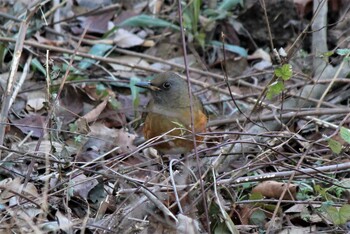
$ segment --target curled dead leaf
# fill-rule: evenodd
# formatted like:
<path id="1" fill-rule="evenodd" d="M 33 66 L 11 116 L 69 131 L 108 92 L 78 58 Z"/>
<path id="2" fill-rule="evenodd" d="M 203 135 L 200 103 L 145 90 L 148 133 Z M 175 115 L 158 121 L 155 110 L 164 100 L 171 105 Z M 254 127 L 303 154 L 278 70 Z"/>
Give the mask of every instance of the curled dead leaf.
<path id="1" fill-rule="evenodd" d="M 23 184 L 24 185 L 19 177 L 14 178 L 16 179 L 7 179 L 0 181 L 0 203 L 5 203 L 12 199 L 12 202 L 18 202 L 17 201 L 17 197 L 18 197 L 15 193 L 21 194 L 19 193 L 21 193 L 29 198 L 35 198 L 39 196 L 39 194 L 34 184 L 30 183 L 28 183 L 24 188 Z M 13 199 L 13 197 L 16 197 L 15 201 Z"/>
<path id="2" fill-rule="evenodd" d="M 287 189 L 286 193 L 284 195 L 283 199 L 286 200 L 295 200 L 297 191 L 298 191 L 298 185 L 290 184 L 289 184 L 288 188 L 286 188 L 288 184 L 275 181 L 264 181 L 256 186 L 256 187 L 252 189 L 252 193 L 259 193 L 266 197 L 279 199 L 283 192 L 283 191 Z"/>
<path id="3" fill-rule="evenodd" d="M 114 43 L 118 46 L 122 48 L 127 48 L 143 44 L 144 42 L 144 40 L 138 36 L 132 33 L 127 31 L 128 30 L 122 29 L 121 28 L 117 30 L 115 34 Z"/>
<path id="4" fill-rule="evenodd" d="M 98 184 L 98 182 L 95 178 L 91 178 L 84 175 L 85 174 L 81 174 L 77 176 L 73 178 L 72 178 L 71 182 L 72 182 L 75 184 L 72 186 L 73 190 L 73 194 L 85 200 L 87 200 L 89 192 Z"/>

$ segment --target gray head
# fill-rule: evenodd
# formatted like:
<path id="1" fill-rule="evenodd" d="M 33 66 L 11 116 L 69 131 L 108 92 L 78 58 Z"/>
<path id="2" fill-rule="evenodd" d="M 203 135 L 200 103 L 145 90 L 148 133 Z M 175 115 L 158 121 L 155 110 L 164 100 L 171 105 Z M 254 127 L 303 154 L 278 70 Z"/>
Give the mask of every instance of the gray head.
<path id="1" fill-rule="evenodd" d="M 146 88 L 150 90 L 155 104 L 161 105 L 167 107 L 179 108 L 182 107 L 188 107 L 190 104 L 187 82 L 174 72 L 165 72 L 159 74 L 152 80 L 148 82 L 141 82 L 136 84 L 136 86 Z"/>

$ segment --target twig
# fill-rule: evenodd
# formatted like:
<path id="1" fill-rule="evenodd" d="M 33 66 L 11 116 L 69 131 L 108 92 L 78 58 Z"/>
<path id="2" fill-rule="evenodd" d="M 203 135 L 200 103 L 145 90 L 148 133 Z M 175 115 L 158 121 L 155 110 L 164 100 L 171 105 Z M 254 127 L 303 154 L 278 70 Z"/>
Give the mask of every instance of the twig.
<path id="1" fill-rule="evenodd" d="M 12 61 L 10 73 L 7 82 L 7 86 L 5 91 L 2 105 L 0 115 L 0 145 L 4 145 L 3 144 L 7 119 L 8 113 L 11 106 L 11 102 L 13 89 L 16 81 L 16 75 L 21 57 L 26 34 L 30 20 L 38 8 L 37 5 L 34 10 L 28 11 L 28 15 L 24 21 L 22 21 L 16 42 L 13 59 Z M 1 158 L 1 150 L 0 152 L 0 160 Z"/>
<path id="2" fill-rule="evenodd" d="M 270 46 L 271 51 L 275 50 L 272 38 L 271 30 L 269 21 L 268 17 L 267 12 L 265 1 L 266 0 L 260 0 L 260 3 L 263 9 L 265 22 L 266 22 L 266 25 L 269 37 Z"/>
<path id="3" fill-rule="evenodd" d="M 197 182 L 198 180 L 196 176 L 192 170 L 182 162 L 180 160 L 176 159 L 172 159 L 169 164 L 169 171 L 171 182 L 173 189 L 177 205 L 178 205 L 180 213 L 184 213 L 182 208 L 181 203 L 179 199 L 178 193 L 175 180 L 175 173 L 173 170 L 173 164 L 175 163 L 179 163 L 183 165 L 187 171 L 191 172 L 191 174 Z"/>
<path id="4" fill-rule="evenodd" d="M 193 142 L 197 168 L 200 179 L 199 179 L 203 204 L 205 213 L 206 220 L 208 227 L 208 233 L 211 234 L 210 223 L 208 207 L 206 196 L 206 193 L 204 187 L 204 182 L 202 176 L 202 172 L 197 148 L 197 144 L 195 132 L 194 116 L 193 103 L 193 99 L 191 89 L 191 85 L 188 67 L 186 45 L 185 36 L 182 17 L 182 11 L 181 0 L 178 0 L 178 15 L 180 24 L 182 44 L 184 56 L 184 62 L 187 80 L 190 101 L 191 123 L 192 138 Z"/>
<path id="5" fill-rule="evenodd" d="M 288 178 L 295 173 L 295 176 L 307 174 L 317 174 L 321 172 L 330 172 L 334 173 L 337 171 L 345 170 L 349 170 L 350 168 L 350 161 L 345 163 L 331 165 L 312 168 L 294 170 L 292 171 L 287 171 L 272 173 L 267 173 L 255 176 L 251 176 L 227 179 L 218 180 L 217 183 L 220 184 L 238 184 L 257 181 L 261 181 L 275 179 L 281 179 Z"/>
<path id="6" fill-rule="evenodd" d="M 325 123 L 322 125 L 328 125 L 333 128 L 333 124 L 312 116 L 328 115 L 345 114 L 350 113 L 350 108 L 322 108 L 324 109 L 313 110 L 293 111 L 289 111 L 286 113 L 281 113 L 280 118 L 283 119 L 289 119 L 295 117 L 299 117 L 315 121 L 321 122 Z M 241 118 L 234 119 L 234 118 L 221 119 L 217 119 L 211 120 L 208 124 L 209 127 L 212 126 L 222 125 L 227 124 L 239 122 L 243 122 L 247 119 L 245 117 Z M 252 117 L 252 120 L 256 121 L 259 120 L 264 121 L 271 120 L 275 119 L 276 114 L 265 114 L 264 116 L 258 117 Z"/>
<path id="7" fill-rule="evenodd" d="M 23 71 L 21 75 L 19 80 L 14 88 L 13 94 L 11 95 L 10 102 L 9 106 L 11 107 L 17 96 L 29 72 L 30 65 L 32 60 L 32 54 L 30 54 L 27 60 L 27 61 L 24 66 Z"/>
<path id="8" fill-rule="evenodd" d="M 176 223 L 177 225 L 178 221 L 178 220 L 166 206 L 159 200 L 156 196 L 146 189 L 142 187 L 140 187 L 140 191 L 152 202 L 166 215 L 167 215 L 173 219 Z"/>
<path id="9" fill-rule="evenodd" d="M 281 204 L 284 197 L 290 186 L 290 185 L 296 174 L 296 171 L 293 171 L 290 176 L 286 185 L 285 185 L 283 190 L 280 196 L 275 208 L 266 232 L 266 233 L 270 233 L 270 230 L 275 226 L 275 222 L 277 214 L 280 209 Z M 305 157 L 309 152 L 312 149 L 311 144 L 308 149 L 307 149 L 299 160 L 296 166 L 295 167 L 296 170 L 299 170 L 303 161 L 304 161 Z"/>
<path id="10" fill-rule="evenodd" d="M 65 82 L 67 79 L 70 71 L 70 67 L 72 66 L 77 51 L 81 44 L 81 41 L 79 41 L 77 46 L 73 52 L 65 74 L 63 78 L 62 82 L 58 89 L 56 97 L 53 102 L 53 105 L 56 105 L 59 101 L 59 99 L 65 84 Z M 35 161 L 33 157 L 28 167 L 26 177 L 24 183 L 24 187 L 28 183 L 31 173 L 32 173 Z M 45 129 L 44 130 L 49 126 L 49 123 L 52 116 L 54 112 L 55 108 L 54 107 L 49 110 L 49 111 L 46 119 L 43 125 Z M 35 147 L 35 150 L 36 154 L 39 150 L 44 136 L 44 131 L 42 131 L 40 136 Z M 82 39 L 83 38 L 86 32 L 88 27 L 86 27 L 82 35 Z"/>
<path id="11" fill-rule="evenodd" d="M 339 74 L 342 69 L 344 65 L 344 64 L 348 62 L 348 60 L 350 53 L 347 53 L 345 57 L 343 59 L 338 69 L 328 85 L 326 89 L 323 93 L 319 100 L 318 104 L 317 104 L 316 108 L 320 108 L 321 105 L 325 97 L 333 86 L 333 85 L 337 79 L 339 75 Z"/>

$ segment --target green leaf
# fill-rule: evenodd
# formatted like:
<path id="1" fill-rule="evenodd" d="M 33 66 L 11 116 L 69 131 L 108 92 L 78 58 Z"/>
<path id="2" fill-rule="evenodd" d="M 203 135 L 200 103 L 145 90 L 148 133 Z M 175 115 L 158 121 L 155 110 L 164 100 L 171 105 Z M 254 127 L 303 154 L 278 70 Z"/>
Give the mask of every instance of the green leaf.
<path id="1" fill-rule="evenodd" d="M 292 66 L 289 64 L 284 64 L 283 66 L 275 69 L 275 75 L 278 77 L 283 79 L 284 80 L 289 80 L 292 76 Z"/>
<path id="2" fill-rule="evenodd" d="M 133 104 L 133 105 L 135 109 L 139 106 L 140 98 L 139 96 L 140 88 L 136 86 L 134 85 L 142 80 L 141 79 L 137 77 L 131 77 L 130 80 L 129 88 L 130 88 L 132 96 Z"/>
<path id="3" fill-rule="evenodd" d="M 88 194 L 89 201 L 91 201 L 95 204 L 99 204 L 106 198 L 107 194 L 102 183 L 98 183 L 94 188 L 92 188 Z"/>
<path id="4" fill-rule="evenodd" d="M 108 102 L 114 110 L 117 110 L 121 108 L 121 103 L 114 98 L 110 98 L 108 101 Z"/>
<path id="5" fill-rule="evenodd" d="M 194 29 L 193 34 L 195 34 L 198 30 L 198 25 L 200 13 L 201 0 L 193 0 L 192 6 L 193 10 L 193 26 L 192 28 Z"/>
<path id="6" fill-rule="evenodd" d="M 340 135 L 342 139 L 346 141 L 346 142 L 350 144 L 350 130 L 348 128 L 342 127 L 341 127 L 340 131 Z"/>
<path id="7" fill-rule="evenodd" d="M 220 212 L 222 216 L 222 218 L 225 222 L 227 229 L 228 227 L 229 233 L 235 234 L 239 234 L 239 232 L 237 228 L 231 219 L 231 218 L 226 211 L 222 206 L 220 202 L 218 201 L 216 201 L 216 202 L 220 209 Z"/>
<path id="8" fill-rule="evenodd" d="M 326 212 L 328 216 L 333 222 L 336 226 L 340 220 L 339 221 L 338 213 L 339 213 L 337 208 L 333 206 L 328 207 L 326 208 Z"/>
<path id="9" fill-rule="evenodd" d="M 251 224 L 261 226 L 263 226 L 265 222 L 266 217 L 265 213 L 261 210 L 255 210 L 251 215 L 249 219 L 250 219 Z"/>
<path id="10" fill-rule="evenodd" d="M 348 204 L 346 204 L 342 206 L 339 210 L 339 215 L 341 222 L 341 224 L 345 224 L 349 219 L 350 221 L 350 205 Z"/>
<path id="11" fill-rule="evenodd" d="M 183 15 L 184 17 L 184 22 L 186 22 L 186 24 L 187 28 L 191 27 L 191 33 L 195 35 L 196 34 L 197 34 L 198 29 L 198 25 L 200 12 L 201 0 L 191 0 L 189 6 L 187 7 L 185 7 Z"/>
<path id="12" fill-rule="evenodd" d="M 315 193 L 321 196 L 326 199 L 327 195 L 327 193 L 325 189 L 320 186 L 321 185 L 316 184 L 314 187 Z"/>
<path id="13" fill-rule="evenodd" d="M 268 99 L 272 99 L 275 96 L 281 94 L 284 89 L 284 85 L 282 81 L 277 81 L 273 83 L 268 87 L 267 93 L 267 97 Z"/>
<path id="14" fill-rule="evenodd" d="M 103 56 L 106 52 L 112 48 L 112 46 L 111 45 L 103 44 L 96 44 L 90 49 L 89 54 L 97 56 Z M 78 65 L 80 69 L 84 70 L 88 68 L 94 63 L 95 63 L 95 60 L 93 59 L 88 58 L 84 58 Z"/>
<path id="15" fill-rule="evenodd" d="M 77 143 L 81 143 L 82 141 L 82 136 L 80 135 L 76 135 L 74 138 L 74 142 Z"/>
<path id="16" fill-rule="evenodd" d="M 338 49 L 337 48 L 336 53 L 341 56 L 345 56 L 350 53 L 350 49 L 344 48 L 346 49 Z"/>
<path id="17" fill-rule="evenodd" d="M 334 54 L 334 52 L 333 51 L 329 51 L 322 54 L 323 57 L 327 57 L 328 58 Z"/>
<path id="18" fill-rule="evenodd" d="M 212 20 L 220 20 L 226 18 L 228 15 L 229 14 L 225 11 L 219 11 L 212 9 L 207 9 L 203 11 L 203 14 L 208 17 Z"/>
<path id="19" fill-rule="evenodd" d="M 70 123 L 69 126 L 69 131 L 72 132 L 76 132 L 78 129 L 78 127 L 76 123 Z"/>
<path id="20" fill-rule="evenodd" d="M 97 84 L 96 87 L 96 94 L 102 97 L 107 97 L 109 94 L 107 88 L 102 84 Z"/>
<path id="21" fill-rule="evenodd" d="M 31 64 L 34 68 L 38 69 L 45 77 L 46 75 L 46 71 L 44 67 L 37 58 L 33 58 L 35 59 L 32 59 Z"/>
<path id="22" fill-rule="evenodd" d="M 239 4 L 242 6 L 243 6 L 243 0 L 225 0 L 219 5 L 218 10 L 221 11 L 228 11 L 235 7 Z"/>
<path id="23" fill-rule="evenodd" d="M 195 35 L 195 37 L 198 42 L 201 46 L 203 49 L 205 44 L 205 39 L 206 35 L 205 33 L 199 33 Z"/>
<path id="24" fill-rule="evenodd" d="M 9 49 L 9 48 L 6 44 L 2 43 L 0 43 L 0 67 L 2 67 L 4 62 L 5 55 L 6 55 Z"/>
<path id="25" fill-rule="evenodd" d="M 224 47 L 226 48 L 224 49 L 238 54 L 243 57 L 247 57 L 248 55 L 247 50 L 239 46 L 228 44 L 225 43 Z M 213 46 L 223 48 L 223 43 L 218 41 L 210 41 L 209 44 Z"/>
<path id="26" fill-rule="evenodd" d="M 341 152 L 342 148 L 342 144 L 339 142 L 333 139 L 330 138 L 327 140 L 329 148 L 331 149 L 333 153 L 338 154 Z"/>
<path id="27" fill-rule="evenodd" d="M 77 74 L 75 74 L 71 73 L 67 78 L 67 81 L 82 81 L 88 78 L 85 77 Z"/>
<path id="28" fill-rule="evenodd" d="M 325 201 L 324 203 L 323 201 L 321 207 L 327 207 L 335 205 L 334 204 L 334 202 L 332 201 Z"/>
<path id="29" fill-rule="evenodd" d="M 226 225 L 224 224 L 226 223 L 219 223 L 215 226 L 214 230 L 214 234 L 223 234 L 230 233 Z"/>
<path id="30" fill-rule="evenodd" d="M 186 12 L 184 12 L 183 17 L 183 25 L 184 29 L 191 31 L 192 31 L 192 27 L 190 15 Z"/>
<path id="31" fill-rule="evenodd" d="M 345 204 L 339 209 L 333 206 L 326 207 L 325 210 L 328 216 L 332 221 L 334 225 L 342 225 L 346 223 L 350 218 L 350 206 L 349 204 Z"/>
<path id="32" fill-rule="evenodd" d="M 145 15 L 142 14 L 142 15 L 135 16 L 128 19 L 122 22 L 119 26 L 123 26 L 140 27 L 168 27 L 178 31 L 180 31 L 180 28 L 176 25 L 164 20 L 160 19 L 156 17 Z"/>
<path id="33" fill-rule="evenodd" d="M 249 200 L 260 200 L 264 198 L 264 196 L 260 193 L 252 193 L 251 195 L 250 193 Z"/>
<path id="34" fill-rule="evenodd" d="M 342 186 L 346 188 L 343 188 L 349 192 L 350 192 L 350 180 L 348 177 L 347 179 L 343 179 L 340 184 Z"/>

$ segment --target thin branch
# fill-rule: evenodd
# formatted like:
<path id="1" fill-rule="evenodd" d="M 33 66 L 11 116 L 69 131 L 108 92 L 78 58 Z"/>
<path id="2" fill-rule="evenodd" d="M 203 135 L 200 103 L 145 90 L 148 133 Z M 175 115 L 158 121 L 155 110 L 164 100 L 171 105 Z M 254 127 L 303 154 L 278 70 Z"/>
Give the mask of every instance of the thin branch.
<path id="1" fill-rule="evenodd" d="M 26 34 L 30 20 L 38 8 L 38 5 L 32 10 L 28 11 L 28 15 L 24 21 L 22 21 L 16 42 L 13 59 L 12 61 L 11 68 L 7 82 L 7 86 L 5 92 L 1 109 L 0 116 L 0 123 L 4 123 L 0 125 L 0 145 L 3 145 L 5 132 L 5 123 L 7 122 L 7 118 L 11 104 L 12 94 L 16 80 L 16 76 L 19 64 L 23 49 Z M 0 152 L 0 159 L 1 157 L 1 150 Z"/>
<path id="2" fill-rule="evenodd" d="M 193 99 L 192 95 L 190 78 L 189 74 L 187 58 L 187 54 L 185 36 L 183 24 L 181 0 L 178 0 L 178 12 L 181 31 L 181 35 L 183 51 L 184 55 L 184 62 L 188 86 L 189 95 L 190 101 L 191 123 L 192 138 L 194 147 L 196 162 L 199 175 L 200 179 L 199 179 L 201 191 L 203 205 L 204 207 L 205 215 L 208 227 L 208 230 L 207 228 L 209 234 L 211 233 L 208 206 L 206 197 L 206 193 L 204 187 L 204 181 L 202 177 L 202 171 L 201 169 L 199 157 L 197 149 L 197 145 L 194 120 Z"/>

